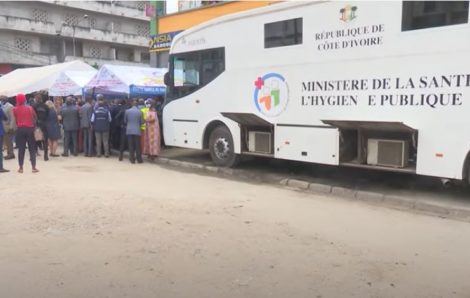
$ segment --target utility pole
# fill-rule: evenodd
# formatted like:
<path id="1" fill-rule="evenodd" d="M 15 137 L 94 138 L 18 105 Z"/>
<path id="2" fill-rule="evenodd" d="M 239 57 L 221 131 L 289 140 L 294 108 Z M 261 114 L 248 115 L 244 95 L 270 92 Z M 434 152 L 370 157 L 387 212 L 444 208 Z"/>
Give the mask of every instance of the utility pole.
<path id="1" fill-rule="evenodd" d="M 158 35 L 159 31 L 158 25 L 159 19 L 159 17 L 165 13 L 165 1 L 159 0 L 151 0 L 150 3 L 154 10 L 152 17 L 151 15 L 150 30 L 150 36 L 154 36 Z M 152 67 L 156 67 L 159 65 L 158 61 L 159 57 L 157 52 L 151 51 L 151 49 L 149 49 L 150 53 L 150 64 Z"/>

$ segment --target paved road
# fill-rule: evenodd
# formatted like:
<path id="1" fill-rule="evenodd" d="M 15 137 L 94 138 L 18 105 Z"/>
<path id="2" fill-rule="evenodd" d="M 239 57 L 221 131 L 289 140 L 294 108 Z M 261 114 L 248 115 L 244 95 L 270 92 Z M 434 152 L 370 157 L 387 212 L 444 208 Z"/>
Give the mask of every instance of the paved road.
<path id="1" fill-rule="evenodd" d="M 0 234 L 3 242 L 0 248 L 0 297 L 276 297 L 470 297 L 470 257 L 470 224 L 367 205 L 363 203 L 302 193 L 266 185 L 258 185 L 169 170 L 152 164 L 134 165 L 114 159 L 71 157 L 39 162 L 40 174 L 32 174 L 26 166 L 24 174 L 2 174 L 0 182 Z M 7 168 L 14 169 L 14 161 L 7 161 Z"/>

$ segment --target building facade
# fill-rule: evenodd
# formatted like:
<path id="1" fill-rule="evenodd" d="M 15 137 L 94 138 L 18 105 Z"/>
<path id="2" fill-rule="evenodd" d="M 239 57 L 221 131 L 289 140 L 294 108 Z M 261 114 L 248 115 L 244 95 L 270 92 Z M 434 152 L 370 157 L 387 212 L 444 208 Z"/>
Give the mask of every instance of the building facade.
<path id="1" fill-rule="evenodd" d="M 177 13 L 170 14 L 158 17 L 155 25 L 158 30 L 150 30 L 158 33 L 151 36 L 149 44 L 150 48 L 150 65 L 153 67 L 168 67 L 169 50 L 173 37 L 182 31 L 209 20 L 218 17 L 228 14 L 239 12 L 264 6 L 279 2 L 279 1 L 199 1 L 180 1 L 179 10 Z"/>
<path id="2" fill-rule="evenodd" d="M 45 65 L 80 59 L 96 67 L 106 64 L 123 64 L 136 65 L 149 64 L 148 40 L 149 32 L 149 18 L 145 16 L 145 1 L 0 1 L 0 74 L 9 72 L 13 69 L 21 67 Z"/>

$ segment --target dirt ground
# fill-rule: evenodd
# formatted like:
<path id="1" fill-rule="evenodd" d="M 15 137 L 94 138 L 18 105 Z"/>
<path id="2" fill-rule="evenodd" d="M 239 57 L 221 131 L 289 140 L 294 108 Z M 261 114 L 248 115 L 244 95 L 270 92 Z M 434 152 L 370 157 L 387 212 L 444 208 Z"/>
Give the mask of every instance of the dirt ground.
<path id="1" fill-rule="evenodd" d="M 0 175 L 0 297 L 299 297 L 470 297 L 470 224 L 367 205 L 363 203 L 303 193 L 265 185 L 258 185 L 175 171 L 151 164 L 133 165 L 113 159 L 61 157 L 47 162 L 39 161 L 40 174 L 32 174 L 27 163 L 23 175 L 13 172 Z M 16 170 L 16 160 L 5 162 L 5 168 Z"/>

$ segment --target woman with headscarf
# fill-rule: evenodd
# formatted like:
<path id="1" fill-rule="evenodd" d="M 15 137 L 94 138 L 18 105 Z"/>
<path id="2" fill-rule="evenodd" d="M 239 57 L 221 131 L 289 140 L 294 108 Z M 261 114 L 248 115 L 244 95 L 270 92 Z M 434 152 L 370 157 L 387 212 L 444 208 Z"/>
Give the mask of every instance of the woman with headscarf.
<path id="1" fill-rule="evenodd" d="M 34 126 L 36 119 L 36 115 L 34 109 L 30 106 L 25 105 L 26 98 L 24 94 L 18 94 L 16 97 L 16 106 L 13 110 L 16 120 L 17 127 L 16 138 L 16 142 L 18 146 L 18 157 L 19 167 L 18 172 L 23 174 L 23 168 L 26 146 L 26 142 L 28 146 L 32 168 L 32 172 L 36 173 L 40 171 L 36 168 L 36 144 L 34 136 Z"/>
<path id="2" fill-rule="evenodd" d="M 145 138 L 146 140 L 146 135 L 145 131 L 146 127 L 145 121 L 146 121 L 147 114 L 150 108 L 151 102 L 150 104 L 151 100 L 149 97 L 145 102 L 142 98 L 138 100 L 139 104 L 139 108 L 142 113 L 144 121 L 144 122 L 141 126 L 141 136 L 140 134 L 141 147 L 143 151 L 142 154 L 150 154 L 144 150 L 146 150 L 146 146 L 145 145 L 146 143 Z"/>
<path id="3" fill-rule="evenodd" d="M 145 119 L 145 139 L 144 137 L 145 145 L 144 150 L 145 154 L 148 154 L 149 158 L 152 160 L 160 154 L 161 147 L 160 128 L 156 107 L 155 101 L 149 101 L 150 106 L 149 110 Z"/>

